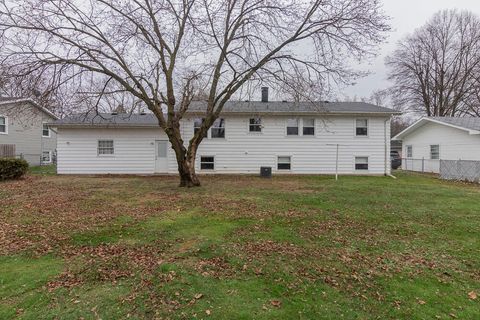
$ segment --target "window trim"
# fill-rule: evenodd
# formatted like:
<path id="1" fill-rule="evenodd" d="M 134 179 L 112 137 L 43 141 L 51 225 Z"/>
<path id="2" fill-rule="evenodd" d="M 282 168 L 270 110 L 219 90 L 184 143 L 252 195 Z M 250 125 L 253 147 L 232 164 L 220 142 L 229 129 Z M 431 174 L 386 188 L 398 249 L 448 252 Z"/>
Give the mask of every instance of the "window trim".
<path id="1" fill-rule="evenodd" d="M 199 158 L 199 167 L 200 171 L 203 171 L 212 172 L 216 171 L 216 156 L 214 155 L 200 155 Z M 213 169 L 202 169 L 202 158 L 206 158 L 208 157 L 213 158 L 213 162 L 205 162 L 208 163 L 213 163 Z"/>
<path id="2" fill-rule="evenodd" d="M 8 135 L 8 130 L 9 132 L 8 128 L 9 130 L 8 116 L 4 115 L 1 115 L 0 113 L 0 117 L 4 118 L 5 120 L 5 132 L 0 132 L 0 135 Z"/>
<path id="3" fill-rule="evenodd" d="M 42 156 L 41 163 L 44 164 L 48 164 L 52 163 L 52 156 L 53 154 L 51 150 L 46 150 L 48 151 L 43 150 L 42 152 Z M 44 161 L 43 158 L 43 153 L 48 153 L 49 155 L 49 161 Z"/>
<path id="4" fill-rule="evenodd" d="M 432 144 L 434 145 L 430 145 L 430 150 L 429 154 L 430 156 L 430 160 L 440 160 L 440 145 L 438 144 Z M 438 158 L 433 158 L 432 155 L 432 148 L 433 146 L 437 146 L 438 152 L 437 151 L 438 155 Z"/>
<path id="5" fill-rule="evenodd" d="M 406 145 L 406 151 L 405 149 L 406 156 L 405 154 L 406 158 L 413 158 L 413 146 L 411 145 Z"/>
<path id="6" fill-rule="evenodd" d="M 361 155 L 355 155 L 354 158 L 354 168 L 355 172 L 369 172 L 370 170 L 370 161 L 369 156 Z M 366 158 L 367 160 L 367 169 L 357 169 L 356 164 L 357 166 L 357 158 Z"/>
<path id="7" fill-rule="evenodd" d="M 292 171 L 293 156 L 291 155 L 277 155 L 276 160 L 276 171 L 284 172 L 287 171 Z M 289 163 L 290 167 L 289 169 L 279 169 L 279 164 L 281 164 L 278 159 L 282 157 L 291 159 Z"/>
<path id="8" fill-rule="evenodd" d="M 209 130 L 210 132 L 210 139 L 226 139 L 226 124 L 227 122 L 225 118 L 217 118 L 212 125 Z M 213 133 L 213 129 L 223 129 L 224 131 L 223 137 L 214 137 L 212 133 Z M 217 120 L 221 122 L 222 119 L 223 121 L 224 127 L 214 127 L 215 123 Z"/>
<path id="9" fill-rule="evenodd" d="M 115 140 L 113 139 L 98 139 L 97 142 L 97 156 L 100 157 L 114 157 L 115 155 L 115 151 L 116 147 Z M 112 141 L 112 145 L 113 153 L 111 154 L 100 154 L 99 149 L 100 151 L 100 147 L 99 145 L 100 141 Z"/>
<path id="10" fill-rule="evenodd" d="M 193 135 L 195 135 L 195 130 L 200 127 L 196 127 L 195 125 L 195 121 L 197 120 L 201 120 L 201 126 L 205 120 L 205 118 L 193 118 Z M 204 138 L 203 136 L 204 140 L 206 137 L 208 140 L 208 134 L 210 130 L 208 129 L 205 133 Z"/>
<path id="11" fill-rule="evenodd" d="M 312 117 L 303 117 L 301 123 L 302 121 L 302 128 L 301 133 L 302 131 L 302 136 L 311 137 L 316 137 L 316 118 Z M 309 134 L 305 135 L 304 130 L 305 127 L 304 122 L 305 119 L 309 119 L 313 120 L 313 127 L 311 126 L 307 126 L 307 128 L 313 128 L 313 134 Z"/>
<path id="12" fill-rule="evenodd" d="M 298 117 L 288 117 L 285 121 L 285 135 L 288 137 L 299 137 L 301 132 L 301 127 L 300 118 Z M 288 134 L 288 128 L 289 128 L 288 124 L 288 120 L 291 120 L 294 119 L 297 121 L 297 134 Z M 290 127 L 293 128 L 295 127 Z"/>
<path id="13" fill-rule="evenodd" d="M 42 137 L 46 138 L 50 138 L 51 136 L 51 131 L 49 127 L 47 125 L 48 135 L 44 135 L 44 126 L 48 124 L 45 122 L 43 122 L 42 125 Z"/>
<path id="14" fill-rule="evenodd" d="M 357 138 L 368 138 L 370 133 L 370 123 L 369 118 L 365 118 L 361 117 L 363 118 L 355 118 L 354 121 L 354 136 Z M 357 121 L 360 120 L 366 120 L 367 122 L 367 127 L 366 125 L 367 130 L 367 134 L 365 135 L 358 135 L 357 132 Z"/>
<path id="15" fill-rule="evenodd" d="M 263 118 L 259 116 L 252 116 L 248 118 L 247 125 L 247 133 L 250 134 L 256 135 L 264 133 L 263 132 Z M 260 124 L 254 124 L 252 125 L 249 121 L 253 119 L 260 119 Z M 251 127 L 254 126 L 261 128 L 260 129 L 260 131 L 251 131 Z"/>

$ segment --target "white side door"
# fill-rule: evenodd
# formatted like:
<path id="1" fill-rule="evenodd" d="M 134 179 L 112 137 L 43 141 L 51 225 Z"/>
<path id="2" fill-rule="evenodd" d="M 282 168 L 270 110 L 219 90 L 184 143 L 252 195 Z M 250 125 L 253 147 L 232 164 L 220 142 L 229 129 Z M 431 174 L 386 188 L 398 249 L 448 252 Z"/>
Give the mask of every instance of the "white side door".
<path id="1" fill-rule="evenodd" d="M 159 140 L 155 142 L 156 147 L 155 160 L 155 173 L 167 173 L 168 171 L 168 156 L 167 158 L 168 150 L 168 141 L 164 140 Z"/>

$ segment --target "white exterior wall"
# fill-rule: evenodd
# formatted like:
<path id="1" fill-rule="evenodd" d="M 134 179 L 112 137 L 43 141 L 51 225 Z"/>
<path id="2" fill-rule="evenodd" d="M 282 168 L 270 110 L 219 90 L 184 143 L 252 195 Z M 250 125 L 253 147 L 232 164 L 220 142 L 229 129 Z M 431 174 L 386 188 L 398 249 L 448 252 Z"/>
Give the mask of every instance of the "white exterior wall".
<path id="1" fill-rule="evenodd" d="M 258 173 L 261 166 L 271 166 L 274 173 L 315 174 L 335 174 L 336 144 L 339 144 L 339 174 L 373 174 L 380 175 L 385 173 L 385 129 L 387 134 L 387 172 L 390 173 L 390 125 L 387 117 L 357 117 L 364 119 L 369 118 L 369 137 L 355 137 L 355 117 L 337 116 L 317 117 L 315 123 L 315 136 L 286 136 L 286 124 L 287 116 L 262 116 L 262 133 L 248 133 L 249 116 L 227 116 L 225 120 L 225 138 L 207 138 L 202 141 L 197 154 L 197 173 Z M 154 173 L 155 146 L 154 141 L 166 139 L 165 134 L 158 129 L 143 129 L 139 128 L 121 129 L 76 129 L 60 128 L 58 136 L 58 173 L 63 174 L 94 173 L 124 173 L 147 174 Z M 115 141 L 115 156 L 97 156 L 97 141 L 102 139 L 111 139 Z M 183 119 L 181 129 L 186 145 L 193 135 L 193 118 Z M 200 170 L 200 156 L 215 156 L 215 170 Z M 277 156 L 291 156 L 291 171 L 277 170 Z M 355 171 L 355 156 L 369 157 L 369 171 Z M 177 166 L 174 151 L 169 147 L 168 156 L 168 173 L 177 173 Z"/>
<path id="2" fill-rule="evenodd" d="M 402 166 L 405 169 L 416 171 L 421 171 L 439 173 L 439 160 L 432 160 L 430 156 L 430 145 L 439 145 L 440 159 L 445 160 L 480 160 L 480 135 L 470 135 L 467 131 L 431 122 L 429 122 L 415 130 L 403 138 L 403 157 L 407 158 L 407 146 L 412 145 L 412 155 L 411 159 L 404 159 Z"/>

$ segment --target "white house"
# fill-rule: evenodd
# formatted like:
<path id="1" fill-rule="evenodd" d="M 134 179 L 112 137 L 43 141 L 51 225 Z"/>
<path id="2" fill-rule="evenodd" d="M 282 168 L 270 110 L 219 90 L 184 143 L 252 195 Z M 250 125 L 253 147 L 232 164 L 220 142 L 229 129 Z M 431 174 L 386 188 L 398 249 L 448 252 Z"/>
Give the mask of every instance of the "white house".
<path id="1" fill-rule="evenodd" d="M 10 97 L 0 97 L 0 157 L 5 156 L 14 156 L 25 159 L 31 165 L 47 164 L 52 162 L 55 153 L 56 145 L 56 133 L 48 127 L 46 124 L 58 119 L 53 113 L 39 105 L 31 99 Z M 11 150 L 11 154 L 4 154 L 3 150 Z"/>
<path id="2" fill-rule="evenodd" d="M 407 128 L 393 138 L 395 140 L 401 140 L 403 145 L 403 158 L 402 168 L 409 170 L 439 173 L 440 160 L 480 160 L 480 118 L 475 118 L 467 117 L 463 118 L 449 117 L 424 117 Z"/>
<path id="3" fill-rule="evenodd" d="M 225 105 L 223 112 L 200 145 L 197 156 L 197 173 L 258 173 L 261 166 L 272 167 L 273 173 L 314 174 L 332 174 L 337 171 L 342 174 L 382 175 L 390 173 L 390 118 L 396 111 L 361 102 L 309 103 L 279 102 L 231 102 Z M 159 128 L 157 119 L 151 114 L 90 114 L 73 116 L 59 120 L 52 124 L 58 131 L 58 165 L 57 170 L 59 174 L 133 174 L 178 173 L 174 152 L 164 132 Z M 195 102 L 181 122 L 181 132 L 186 143 L 191 139 L 197 126 L 201 123 L 206 104 Z"/>

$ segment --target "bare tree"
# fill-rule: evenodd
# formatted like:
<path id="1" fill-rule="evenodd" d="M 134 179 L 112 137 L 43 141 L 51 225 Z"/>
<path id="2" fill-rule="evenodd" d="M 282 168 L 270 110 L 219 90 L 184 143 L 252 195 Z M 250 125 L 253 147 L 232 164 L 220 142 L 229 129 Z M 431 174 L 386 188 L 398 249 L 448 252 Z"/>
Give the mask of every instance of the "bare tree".
<path id="1" fill-rule="evenodd" d="M 78 80 L 99 76 L 105 78 L 103 89 L 98 92 L 99 97 L 108 94 L 110 84 L 140 101 L 158 117 L 159 125 L 165 132 L 175 152 L 182 186 L 197 186 L 201 184 L 195 173 L 195 160 L 197 149 L 208 129 L 220 115 L 225 103 L 254 82 L 282 83 L 298 70 L 303 69 L 308 75 L 303 78 L 311 82 L 344 82 L 361 75 L 347 66 L 352 59 L 360 60 L 373 56 L 389 28 L 378 0 L 335 0 L 325 1 L 281 0 L 277 1 L 261 0 L 94 0 L 0 0 L 0 30 L 5 42 L 1 53 L 3 61 L 8 61 L 18 68 L 33 70 L 47 66 L 62 68 L 62 72 Z M 180 131 L 180 121 L 188 111 L 192 98 L 206 91 L 204 122 L 186 146 Z"/>
<path id="2" fill-rule="evenodd" d="M 425 25 L 417 30 L 411 35 L 399 42 L 398 47 L 386 60 L 386 64 L 390 69 L 388 78 L 394 82 L 391 91 L 395 104 L 411 111 L 418 112 L 431 116 L 460 116 L 471 113 L 467 101 L 471 95 L 477 93 L 472 77 L 479 73 L 480 63 L 480 17 L 466 11 L 446 10 L 438 13 Z"/>

